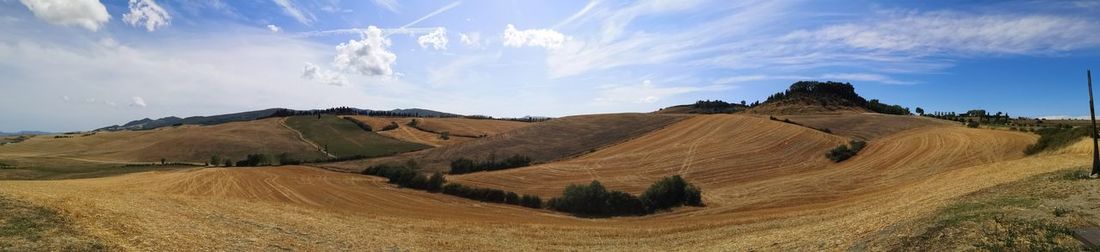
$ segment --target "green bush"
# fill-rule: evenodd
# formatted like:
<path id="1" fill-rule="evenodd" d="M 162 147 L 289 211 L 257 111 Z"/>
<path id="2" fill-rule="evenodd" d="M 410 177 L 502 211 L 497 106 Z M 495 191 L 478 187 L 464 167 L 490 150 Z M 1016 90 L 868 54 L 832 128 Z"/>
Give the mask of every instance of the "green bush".
<path id="1" fill-rule="evenodd" d="M 237 161 L 235 166 L 264 166 L 272 164 L 271 160 L 269 156 L 265 154 L 248 154 L 245 160 Z"/>
<path id="2" fill-rule="evenodd" d="M 482 162 L 476 162 L 473 160 L 465 158 L 460 158 L 451 162 L 450 170 L 450 174 L 462 174 L 483 171 L 492 171 L 527 166 L 531 164 L 531 159 L 528 157 L 520 155 L 514 155 L 501 161 L 490 160 Z"/>
<path id="3" fill-rule="evenodd" d="M 701 191 L 696 187 L 686 182 L 681 176 L 677 175 L 671 177 L 667 177 L 651 185 L 641 196 L 641 202 L 646 206 L 648 211 L 654 211 L 684 205 L 701 205 Z"/>
<path id="4" fill-rule="evenodd" d="M 639 197 L 620 191 L 609 191 L 598 181 L 593 181 L 587 185 L 570 185 L 564 189 L 561 197 L 553 198 L 547 202 L 548 207 L 554 210 L 570 213 L 580 216 L 609 216 L 642 215 L 683 205 L 702 206 L 701 189 L 687 182 L 678 175 L 661 179 L 652 185 Z"/>
<path id="5" fill-rule="evenodd" d="M 841 145 L 829 151 L 826 155 L 826 157 L 835 162 L 841 162 L 846 160 L 854 156 L 866 146 L 866 142 L 857 140 L 852 140 L 846 145 Z"/>
<path id="6" fill-rule="evenodd" d="M 408 164 L 403 166 L 399 165 L 380 165 L 368 167 L 362 171 L 362 174 L 378 176 L 387 178 L 389 183 L 395 184 L 402 187 L 436 192 L 440 191 L 443 187 L 445 180 L 442 174 L 438 172 L 429 177 L 419 172 L 413 161 Z"/>

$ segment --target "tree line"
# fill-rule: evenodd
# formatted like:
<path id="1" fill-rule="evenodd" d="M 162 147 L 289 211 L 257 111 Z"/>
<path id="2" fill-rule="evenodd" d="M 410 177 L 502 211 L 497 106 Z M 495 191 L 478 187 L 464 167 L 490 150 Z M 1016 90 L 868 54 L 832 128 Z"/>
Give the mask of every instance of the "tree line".
<path id="1" fill-rule="evenodd" d="M 419 172 L 419 166 L 411 160 L 402 165 L 389 164 L 372 166 L 362 170 L 362 174 L 388 178 L 389 183 L 405 188 L 416 189 L 436 193 L 441 193 L 464 198 L 493 203 L 509 204 L 538 209 L 544 208 L 584 217 L 595 217 L 643 215 L 680 206 L 702 206 L 701 190 L 678 175 L 664 178 L 654 183 L 640 197 L 625 192 L 608 190 L 598 181 L 593 181 L 587 185 L 569 185 L 563 190 L 562 195 L 545 202 L 537 195 L 522 195 L 512 192 L 498 189 L 473 187 L 447 181 L 443 173 L 435 172 L 429 177 Z"/>
<path id="2" fill-rule="evenodd" d="M 526 156 L 516 154 L 498 162 L 495 158 L 495 155 L 491 155 L 488 160 L 480 162 L 465 158 L 461 158 L 454 160 L 450 163 L 450 174 L 462 174 L 483 171 L 490 171 L 529 166 L 532 160 Z"/>

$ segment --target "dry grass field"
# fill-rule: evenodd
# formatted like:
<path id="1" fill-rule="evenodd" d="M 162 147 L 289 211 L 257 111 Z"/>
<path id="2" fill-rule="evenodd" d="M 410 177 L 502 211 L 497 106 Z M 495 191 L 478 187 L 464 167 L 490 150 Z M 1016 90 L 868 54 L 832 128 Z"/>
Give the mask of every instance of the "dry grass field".
<path id="1" fill-rule="evenodd" d="M 370 125 L 373 131 L 382 135 L 406 141 L 424 144 L 436 147 L 461 143 L 483 136 L 493 135 L 530 125 L 532 123 L 498 120 L 484 120 L 460 118 L 414 118 L 392 117 L 350 116 L 343 116 Z M 381 132 L 381 128 L 396 122 L 400 128 Z M 418 121 L 418 126 L 414 128 L 406 125 L 414 119 Z M 440 133 L 449 132 L 449 139 L 442 139 Z"/>
<path id="2" fill-rule="evenodd" d="M 494 155 L 500 159 L 513 155 L 524 155 L 529 157 L 535 162 L 546 162 L 564 159 L 596 150 L 603 147 L 624 142 L 669 125 L 688 117 L 683 115 L 636 114 L 600 114 L 592 115 L 570 116 L 532 124 L 528 126 L 462 143 L 384 158 L 346 162 L 324 165 L 329 168 L 353 171 L 358 171 L 370 165 L 385 163 L 400 162 L 411 159 L 417 160 L 428 171 L 445 171 L 449 169 L 449 162 L 459 158 L 468 158 L 476 160 L 485 160 Z"/>
<path id="3" fill-rule="evenodd" d="M 281 117 L 261 120 L 229 123 L 209 126 L 191 126 L 167 127 L 144 131 L 132 131 L 98 132 L 90 136 L 74 135 L 70 138 L 55 138 L 51 135 L 38 136 L 22 142 L 0 146 L 0 160 L 10 159 L 58 158 L 97 163 L 110 163 L 159 162 L 162 158 L 172 162 L 194 162 L 201 163 L 210 159 L 213 154 L 237 160 L 243 159 L 247 154 L 258 153 L 277 154 L 287 152 L 300 159 L 313 159 L 323 157 L 322 153 L 312 146 L 300 140 L 297 134 L 278 123 Z"/>
<path id="4" fill-rule="evenodd" d="M 558 194 L 564 185 L 598 179 L 611 188 L 637 193 L 658 177 L 680 173 L 703 189 L 706 207 L 687 207 L 643 217 L 583 219 L 552 212 L 469 200 L 394 187 L 380 178 L 298 166 L 262 168 L 203 168 L 135 173 L 115 177 L 54 181 L 0 181 L 0 190 L 12 198 L 42 205 L 72 219 L 75 226 L 111 246 L 129 250 L 147 250 L 168 247 L 190 250 L 290 249 L 305 250 L 441 250 L 803 250 L 843 250 L 865 244 L 868 239 L 916 219 L 927 218 L 958 198 L 985 189 L 1040 174 L 1085 164 L 1089 159 L 1079 144 L 1061 151 L 1024 157 L 1021 150 L 1037 138 L 1031 134 L 931 124 L 877 137 L 858 156 L 837 165 L 823 158 L 824 151 L 848 139 L 807 128 L 752 116 L 710 115 L 689 118 L 635 138 L 573 159 L 510 170 L 448 177 L 453 181 L 551 196 Z"/>

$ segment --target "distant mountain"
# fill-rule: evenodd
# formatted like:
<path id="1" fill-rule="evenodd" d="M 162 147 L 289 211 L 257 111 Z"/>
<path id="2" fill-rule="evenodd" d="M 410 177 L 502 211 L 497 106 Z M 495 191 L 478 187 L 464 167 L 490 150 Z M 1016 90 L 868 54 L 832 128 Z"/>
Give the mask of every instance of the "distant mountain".
<path id="1" fill-rule="evenodd" d="M 385 114 L 402 115 L 424 117 L 458 117 L 462 115 L 417 108 L 387 110 L 373 110 L 344 107 L 336 108 L 308 110 L 296 110 L 280 108 L 274 108 L 261 110 L 210 116 L 194 116 L 185 118 L 181 118 L 173 116 L 156 119 L 146 118 L 129 122 L 122 125 L 114 125 L 97 129 L 97 131 L 102 130 L 110 131 L 125 130 L 149 130 L 167 126 L 188 125 L 211 125 L 241 121 L 247 121 L 265 118 L 303 114 Z"/>
<path id="2" fill-rule="evenodd" d="M 0 136 L 9 136 L 28 135 L 37 135 L 52 134 L 51 132 L 35 131 L 19 131 L 17 132 L 0 132 Z"/>

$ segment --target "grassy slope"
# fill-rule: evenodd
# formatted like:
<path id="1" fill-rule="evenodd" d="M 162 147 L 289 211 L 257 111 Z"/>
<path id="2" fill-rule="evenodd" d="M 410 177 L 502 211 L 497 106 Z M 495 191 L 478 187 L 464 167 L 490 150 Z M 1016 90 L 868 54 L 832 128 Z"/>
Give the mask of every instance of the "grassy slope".
<path id="1" fill-rule="evenodd" d="M 403 162 L 409 159 L 415 159 L 421 163 L 426 171 L 444 171 L 449 169 L 449 162 L 459 158 L 469 158 L 477 160 L 487 160 L 491 154 L 501 158 L 513 155 L 524 155 L 532 158 L 534 162 L 545 162 L 563 159 L 590 152 L 603 147 L 624 142 L 677 122 L 688 117 L 679 115 L 637 114 L 600 114 L 565 117 L 538 123 L 482 138 L 471 140 L 466 142 L 388 158 L 370 160 L 363 162 L 351 162 L 332 164 L 331 168 L 358 170 L 374 164 L 392 162 Z"/>
<path id="2" fill-rule="evenodd" d="M 303 134 L 306 138 L 323 147 L 327 147 L 328 152 L 339 157 L 347 157 L 361 155 L 370 157 L 383 156 L 429 148 L 427 145 L 407 142 L 383 136 L 376 133 L 364 131 L 352 122 L 330 115 L 324 115 L 319 118 L 315 116 L 296 116 L 287 118 L 286 124 Z"/>
<path id="3" fill-rule="evenodd" d="M 60 215 L 57 211 L 31 204 L 31 203 L 10 198 L 0 193 L 0 251 L 104 251 L 110 248 L 97 238 L 89 236 L 74 228 L 71 222 Z"/>
<path id="4" fill-rule="evenodd" d="M 883 232 L 863 246 L 872 250 L 891 250 L 902 248 L 909 250 L 930 251 L 986 250 L 1001 251 L 1073 251 L 1084 250 L 1081 243 L 1072 238 L 1071 228 L 1097 226 L 1100 215 L 1100 183 L 1087 179 L 1086 167 L 1075 168 L 1039 175 L 1023 180 L 983 190 L 967 196 L 943 208 L 931 216 L 902 225 L 893 232 Z"/>

